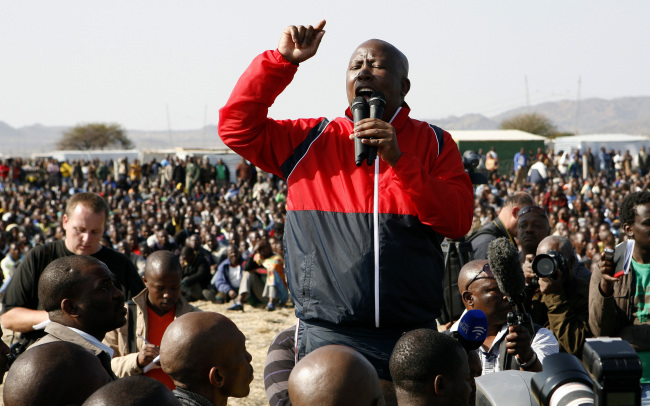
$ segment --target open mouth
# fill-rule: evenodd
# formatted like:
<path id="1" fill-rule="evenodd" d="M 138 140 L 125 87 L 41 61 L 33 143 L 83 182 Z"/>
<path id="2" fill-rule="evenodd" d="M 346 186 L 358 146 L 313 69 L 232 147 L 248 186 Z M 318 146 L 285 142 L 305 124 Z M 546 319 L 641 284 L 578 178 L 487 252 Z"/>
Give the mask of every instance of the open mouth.
<path id="1" fill-rule="evenodd" d="M 367 100 L 369 100 L 371 96 L 374 91 L 374 89 L 366 87 L 361 87 L 357 89 L 356 90 L 356 95 L 364 97 Z"/>

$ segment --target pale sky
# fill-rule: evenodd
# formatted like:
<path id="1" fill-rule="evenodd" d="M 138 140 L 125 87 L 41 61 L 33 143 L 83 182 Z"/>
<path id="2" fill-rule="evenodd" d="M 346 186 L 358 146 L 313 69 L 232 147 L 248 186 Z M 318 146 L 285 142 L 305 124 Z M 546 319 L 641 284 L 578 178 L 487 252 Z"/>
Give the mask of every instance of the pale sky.
<path id="1" fill-rule="evenodd" d="M 650 0 L 442 1 L 348 1 L 194 0 L 177 1 L 155 0 L 0 0 L 0 120 L 14 127 L 36 124 L 68 126 L 86 122 L 116 122 L 128 129 L 167 130 L 168 122 L 172 130 L 193 129 L 218 122 L 218 109 L 224 105 L 239 75 L 257 54 L 276 47 L 282 30 L 290 24 L 315 24 L 321 19 L 327 19 L 326 34 L 317 55 L 301 65 L 294 81 L 277 100 L 269 115 L 277 119 L 325 116 L 331 118 L 342 115 L 347 105 L 344 76 L 348 60 L 355 47 L 368 38 L 380 38 L 392 43 L 408 55 L 412 88 L 406 98 L 414 118 L 431 119 L 477 112 L 490 116 L 508 109 L 527 105 L 526 81 L 531 104 L 555 100 L 581 98 L 612 98 L 628 96 L 650 96 L 650 51 Z"/>

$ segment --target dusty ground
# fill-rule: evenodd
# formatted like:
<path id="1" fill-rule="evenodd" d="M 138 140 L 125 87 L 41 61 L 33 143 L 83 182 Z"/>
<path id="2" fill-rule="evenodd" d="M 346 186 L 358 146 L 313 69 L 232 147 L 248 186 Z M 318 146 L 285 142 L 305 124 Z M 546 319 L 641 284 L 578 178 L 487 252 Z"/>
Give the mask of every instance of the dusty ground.
<path id="1" fill-rule="evenodd" d="M 247 338 L 246 346 L 253 358 L 252 363 L 254 370 L 254 379 L 251 385 L 251 392 L 247 398 L 239 399 L 230 399 L 228 404 L 238 406 L 257 406 L 268 405 L 263 382 L 263 371 L 267 350 L 272 340 L 278 333 L 296 323 L 293 307 L 279 309 L 274 312 L 269 312 L 246 305 L 244 312 L 228 312 L 224 309 L 229 305 L 220 305 L 207 302 L 196 302 L 195 305 L 205 311 L 213 311 L 225 314 L 234 321 Z M 10 332 L 5 332 L 4 340 L 8 342 L 11 338 Z"/>

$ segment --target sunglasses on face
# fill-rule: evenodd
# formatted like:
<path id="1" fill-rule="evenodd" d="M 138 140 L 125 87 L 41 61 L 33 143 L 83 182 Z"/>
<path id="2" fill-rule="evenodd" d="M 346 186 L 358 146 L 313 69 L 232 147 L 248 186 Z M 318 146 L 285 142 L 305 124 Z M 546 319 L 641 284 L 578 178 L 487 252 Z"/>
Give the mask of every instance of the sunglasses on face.
<path id="1" fill-rule="evenodd" d="M 545 218 L 547 218 L 546 212 L 540 207 L 538 206 L 526 206 L 519 211 L 518 216 L 522 216 L 526 214 L 531 212 L 539 215 Z"/>
<path id="2" fill-rule="evenodd" d="M 474 281 L 482 279 L 494 279 L 494 276 L 489 266 L 489 263 L 486 263 L 481 270 L 475 276 L 466 286 L 467 291 L 469 287 Z M 485 273 L 485 276 L 479 276 L 483 273 Z"/>

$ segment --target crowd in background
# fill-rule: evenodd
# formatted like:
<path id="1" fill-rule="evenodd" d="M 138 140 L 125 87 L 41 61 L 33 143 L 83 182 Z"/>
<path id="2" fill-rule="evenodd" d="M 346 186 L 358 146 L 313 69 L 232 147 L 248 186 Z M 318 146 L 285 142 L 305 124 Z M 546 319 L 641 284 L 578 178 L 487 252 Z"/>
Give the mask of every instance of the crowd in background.
<path id="1" fill-rule="evenodd" d="M 0 257 L 10 257 L 3 264 L 3 279 L 7 279 L 21 256 L 36 244 L 61 239 L 63 232 L 60 222 L 68 196 L 80 191 L 96 192 L 106 199 L 111 211 L 104 243 L 131 256 L 141 271 L 148 253 L 164 246 L 179 253 L 190 234 L 198 233 L 213 274 L 220 262 L 226 259 L 226 248 L 234 244 L 245 257 L 252 250 L 251 235 L 272 238 L 273 251 L 283 256 L 281 243 L 285 213 L 286 184 L 282 179 L 262 172 L 243 160 L 234 168 L 228 168 L 220 158 L 213 166 L 207 159 L 167 157 L 159 162 L 155 159 L 149 162 L 129 161 L 125 158 L 117 161 L 84 160 L 60 161 L 53 159 L 4 159 L 0 165 Z M 603 149 L 595 157 L 589 149 L 582 154 L 577 151 L 522 151 L 513 157 L 515 164 L 511 173 L 499 173 L 499 160 L 508 159 L 493 149 L 482 155 L 477 170 L 488 175 L 489 184 L 476 186 L 474 223 L 470 234 L 495 218 L 508 195 L 521 190 L 529 192 L 548 213 L 552 233 L 572 238 L 580 261 L 588 262 L 605 247 L 612 247 L 622 239 L 618 210 L 621 201 L 629 192 L 646 190 L 650 181 L 648 160 L 644 147 L 637 156 Z M 159 237 L 169 239 L 159 244 Z"/>
<path id="2" fill-rule="evenodd" d="M 111 209 L 102 243 L 128 255 L 142 275 L 148 255 L 158 250 L 168 250 L 180 256 L 183 268 L 196 268 L 198 261 L 206 265 L 204 272 L 213 275 L 224 261 L 232 261 L 229 247 L 235 247 L 243 260 L 257 253 L 261 241 L 267 241 L 274 255 L 283 256 L 282 239 L 286 210 L 287 187 L 284 180 L 260 171 L 243 159 L 236 167 L 228 168 L 221 159 L 213 165 L 208 159 L 168 157 L 159 161 L 141 162 L 137 160 L 101 161 L 75 161 L 5 159 L 0 166 L 0 254 L 4 289 L 21 259 L 36 244 L 63 239 L 62 219 L 68 198 L 78 192 L 96 192 L 104 198 Z M 633 192 L 646 191 L 650 182 L 648 160 L 644 148 L 636 157 L 602 150 L 595 158 L 589 149 L 582 154 L 577 151 L 520 151 L 513 158 L 514 164 L 512 173 L 499 173 L 499 159 L 508 159 L 493 148 L 486 155 L 481 154 L 477 171 L 487 174 L 488 184 L 475 185 L 474 221 L 468 237 L 496 218 L 508 197 L 519 191 L 527 191 L 547 214 L 552 234 L 569 238 L 581 263 L 589 270 L 605 248 L 613 248 L 625 239 L 619 216 L 619 207 L 623 198 Z M 204 286 L 215 293 L 214 278 L 204 278 Z M 188 298 L 215 300 L 215 295 L 199 295 Z M 219 300 L 236 299 L 223 296 Z"/>

